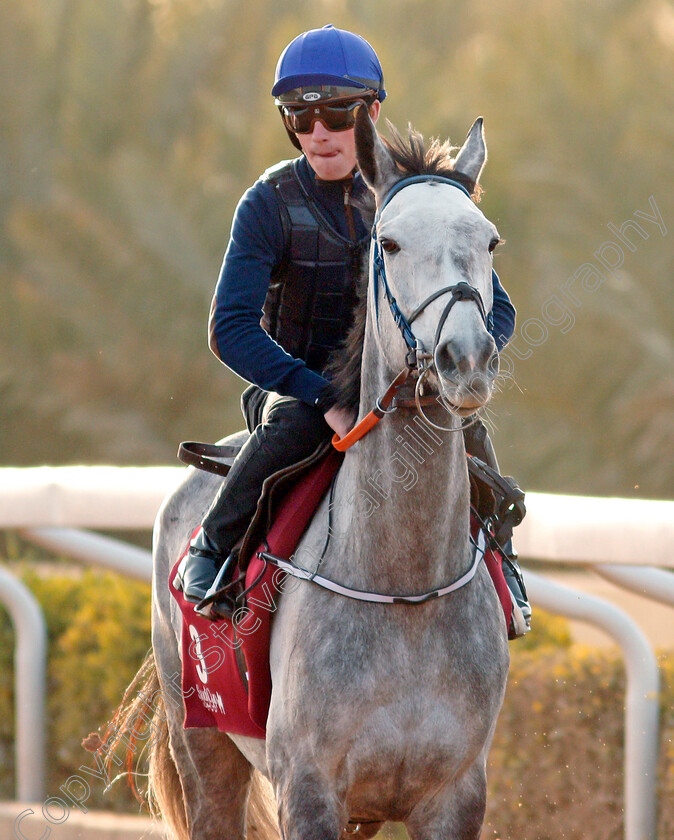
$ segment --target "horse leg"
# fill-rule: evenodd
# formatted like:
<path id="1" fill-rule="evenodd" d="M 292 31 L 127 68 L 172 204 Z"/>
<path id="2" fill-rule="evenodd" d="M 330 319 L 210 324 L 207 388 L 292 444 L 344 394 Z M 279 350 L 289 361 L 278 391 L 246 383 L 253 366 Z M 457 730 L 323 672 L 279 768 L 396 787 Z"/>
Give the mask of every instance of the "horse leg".
<path id="1" fill-rule="evenodd" d="M 483 824 L 486 802 L 486 776 L 483 757 L 454 783 L 447 785 L 436 792 L 430 801 L 426 800 L 414 809 L 405 822 L 411 840 L 478 840 Z"/>
<path id="2" fill-rule="evenodd" d="M 243 840 L 246 836 L 246 817 L 247 803 L 253 768 L 226 735 L 211 729 L 183 730 L 182 723 L 179 731 L 174 725 L 170 729 L 171 754 L 181 783 L 190 840 Z"/>
<path id="3" fill-rule="evenodd" d="M 285 765 L 280 778 L 273 778 L 278 806 L 279 823 L 283 840 L 340 840 L 345 822 L 336 794 L 330 788 L 326 780 L 315 770 L 306 766 L 291 768 Z"/>
<path id="4" fill-rule="evenodd" d="M 152 759 L 157 759 L 151 770 L 151 786 L 160 810 L 172 826 L 180 840 L 244 840 L 246 832 L 247 803 L 254 769 L 228 736 L 213 729 L 183 729 L 184 704 L 175 687 L 174 678 L 181 672 L 175 637 L 159 615 L 155 615 L 153 638 L 157 674 L 162 691 L 164 724 L 161 743 L 152 746 Z M 182 807 L 176 805 L 175 798 L 182 791 Z M 249 840 L 255 833 L 249 832 Z"/>

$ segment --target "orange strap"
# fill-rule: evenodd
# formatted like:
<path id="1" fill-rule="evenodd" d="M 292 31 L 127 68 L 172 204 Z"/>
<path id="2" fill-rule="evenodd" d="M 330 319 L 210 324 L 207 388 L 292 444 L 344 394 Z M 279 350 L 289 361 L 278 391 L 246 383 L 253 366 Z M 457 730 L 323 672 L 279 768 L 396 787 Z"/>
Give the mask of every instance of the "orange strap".
<path id="1" fill-rule="evenodd" d="M 410 369 L 405 367 L 395 378 L 384 395 L 379 400 L 376 407 L 367 415 L 346 435 L 342 439 L 335 433 L 332 439 L 332 446 L 342 453 L 348 449 L 372 429 L 379 421 L 390 407 L 395 397 L 397 391 L 406 381 L 410 373 Z"/>
<path id="2" fill-rule="evenodd" d="M 335 433 L 332 439 L 332 444 L 335 449 L 343 453 L 371 430 L 379 421 L 383 415 L 377 415 L 373 410 L 345 436 L 341 438 Z"/>

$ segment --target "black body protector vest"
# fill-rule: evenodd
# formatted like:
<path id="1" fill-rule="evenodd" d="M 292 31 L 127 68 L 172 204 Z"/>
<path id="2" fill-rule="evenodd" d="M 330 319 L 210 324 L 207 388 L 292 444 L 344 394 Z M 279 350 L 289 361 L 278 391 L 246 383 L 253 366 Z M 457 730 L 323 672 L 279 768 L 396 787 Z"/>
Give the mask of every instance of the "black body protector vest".
<path id="1" fill-rule="evenodd" d="M 279 164 L 267 171 L 264 176 L 274 187 L 279 206 L 284 238 L 284 258 L 272 276 L 263 308 L 262 326 L 285 351 L 295 358 L 302 359 L 311 370 L 322 373 L 330 354 L 344 339 L 351 325 L 365 250 L 369 242 L 369 234 L 358 240 L 353 229 L 353 240 L 346 239 L 332 227 L 313 198 L 305 190 L 294 170 L 293 162 Z"/>

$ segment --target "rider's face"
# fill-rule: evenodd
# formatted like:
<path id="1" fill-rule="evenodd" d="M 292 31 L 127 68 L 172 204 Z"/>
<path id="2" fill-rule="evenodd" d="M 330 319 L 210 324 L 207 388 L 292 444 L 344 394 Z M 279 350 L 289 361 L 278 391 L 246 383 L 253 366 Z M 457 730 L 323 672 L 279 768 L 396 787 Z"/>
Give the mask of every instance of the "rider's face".
<path id="1" fill-rule="evenodd" d="M 329 181 L 345 178 L 352 172 L 356 165 L 356 160 L 354 128 L 344 131 L 329 131 L 320 120 L 315 120 L 311 133 L 295 134 L 308 161 L 318 178 Z M 376 123 L 380 110 L 380 101 L 375 101 L 370 108 L 370 116 Z"/>

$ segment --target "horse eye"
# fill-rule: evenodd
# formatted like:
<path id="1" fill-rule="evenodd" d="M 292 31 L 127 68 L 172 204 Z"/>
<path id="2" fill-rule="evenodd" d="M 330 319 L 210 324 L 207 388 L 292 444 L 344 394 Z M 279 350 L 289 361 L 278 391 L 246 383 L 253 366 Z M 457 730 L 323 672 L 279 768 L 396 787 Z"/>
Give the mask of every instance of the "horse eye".
<path id="1" fill-rule="evenodd" d="M 381 239 L 381 245 L 382 249 L 387 253 L 394 254 L 400 251 L 400 248 L 396 242 L 392 240 L 388 239 Z"/>
<path id="2" fill-rule="evenodd" d="M 503 241 L 499 238 L 495 238 L 493 239 L 492 239 L 489 245 L 488 249 L 490 253 L 493 253 L 497 246 Z"/>

